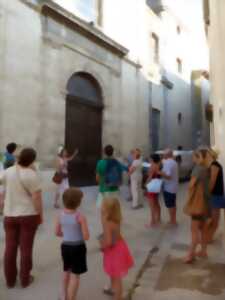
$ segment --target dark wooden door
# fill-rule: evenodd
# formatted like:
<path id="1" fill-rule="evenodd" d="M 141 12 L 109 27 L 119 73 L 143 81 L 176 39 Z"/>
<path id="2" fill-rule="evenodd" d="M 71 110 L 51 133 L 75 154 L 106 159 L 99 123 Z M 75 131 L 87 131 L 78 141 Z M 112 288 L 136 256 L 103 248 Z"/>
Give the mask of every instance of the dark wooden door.
<path id="1" fill-rule="evenodd" d="M 95 179 L 96 162 L 101 158 L 102 140 L 102 108 L 89 102 L 84 99 L 72 96 L 67 96 L 66 103 L 66 127 L 65 144 L 69 152 L 73 152 L 75 148 L 79 148 L 79 153 L 74 160 L 69 163 L 69 181 L 72 186 L 84 186 L 96 184 Z"/>

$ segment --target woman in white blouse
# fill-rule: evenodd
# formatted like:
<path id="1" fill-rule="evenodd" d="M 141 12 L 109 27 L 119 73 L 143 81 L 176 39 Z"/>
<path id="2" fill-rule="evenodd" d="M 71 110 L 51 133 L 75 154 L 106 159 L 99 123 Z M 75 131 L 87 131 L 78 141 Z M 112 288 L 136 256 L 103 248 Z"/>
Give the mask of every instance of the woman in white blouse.
<path id="1" fill-rule="evenodd" d="M 5 240 L 4 269 L 7 287 L 11 288 L 14 287 L 16 283 L 17 273 L 17 257 L 18 247 L 20 250 L 20 281 L 23 288 L 27 287 L 32 283 L 33 279 L 31 274 L 32 266 L 32 253 L 34 238 L 39 224 L 42 223 L 43 218 L 42 197 L 40 181 L 33 165 L 36 158 L 36 152 L 32 148 L 28 148 L 21 151 L 17 164 L 3 171 L 0 176 L 0 180 L 3 184 L 5 188 L 4 210 L 3 211 L 4 218 Z"/>

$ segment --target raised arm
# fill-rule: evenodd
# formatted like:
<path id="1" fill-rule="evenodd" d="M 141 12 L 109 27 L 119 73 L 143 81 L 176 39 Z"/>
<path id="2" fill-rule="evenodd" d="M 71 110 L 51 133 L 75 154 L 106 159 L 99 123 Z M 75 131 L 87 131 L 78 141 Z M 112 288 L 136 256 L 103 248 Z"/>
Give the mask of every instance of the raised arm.
<path id="1" fill-rule="evenodd" d="M 80 150 L 76 149 L 75 150 L 74 152 L 71 156 L 67 157 L 67 161 L 71 161 L 72 160 L 78 155 L 79 151 Z"/>

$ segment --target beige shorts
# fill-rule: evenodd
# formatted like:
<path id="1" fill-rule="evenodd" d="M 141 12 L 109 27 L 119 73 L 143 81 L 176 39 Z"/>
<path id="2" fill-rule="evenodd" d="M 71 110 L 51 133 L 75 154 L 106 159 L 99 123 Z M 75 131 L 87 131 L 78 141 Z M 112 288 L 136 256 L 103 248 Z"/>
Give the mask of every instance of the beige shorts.
<path id="1" fill-rule="evenodd" d="M 99 192 L 96 203 L 97 208 L 101 208 L 103 200 L 105 199 L 103 198 L 111 197 L 115 197 L 119 199 L 120 201 L 120 192 L 118 191 L 114 191 L 116 192 L 105 192 L 103 193 Z"/>

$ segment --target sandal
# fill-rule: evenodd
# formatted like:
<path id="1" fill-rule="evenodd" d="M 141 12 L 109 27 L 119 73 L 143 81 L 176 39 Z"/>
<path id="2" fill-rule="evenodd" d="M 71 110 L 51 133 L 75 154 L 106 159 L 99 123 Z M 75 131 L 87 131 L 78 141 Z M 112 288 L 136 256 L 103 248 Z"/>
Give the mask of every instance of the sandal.
<path id="1" fill-rule="evenodd" d="M 195 260 L 195 256 L 193 254 L 189 254 L 188 256 L 183 259 L 185 260 L 183 260 L 185 264 L 190 264 L 194 262 Z"/>
<path id="2" fill-rule="evenodd" d="M 106 295 L 110 296 L 114 296 L 114 293 L 112 289 L 108 287 L 106 287 L 103 289 L 103 293 Z"/>
<path id="3" fill-rule="evenodd" d="M 202 251 L 199 251 L 194 254 L 197 256 L 203 258 L 208 258 L 208 254 L 207 253 Z"/>

